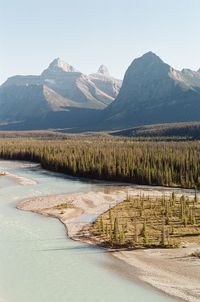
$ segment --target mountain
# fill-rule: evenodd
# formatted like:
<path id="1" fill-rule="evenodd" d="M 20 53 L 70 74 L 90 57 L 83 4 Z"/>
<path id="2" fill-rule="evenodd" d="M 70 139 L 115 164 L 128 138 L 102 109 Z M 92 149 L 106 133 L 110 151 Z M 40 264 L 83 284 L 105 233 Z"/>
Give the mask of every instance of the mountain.
<path id="1" fill-rule="evenodd" d="M 102 118 L 99 124 L 101 128 L 120 129 L 139 125 L 165 123 L 170 122 L 195 121 L 200 120 L 200 73 L 198 70 L 197 72 L 185 69 L 181 71 L 176 70 L 164 62 L 155 54 L 151 52 L 149 52 L 139 58 L 135 59 L 129 67 L 125 74 L 121 89 L 114 102 L 105 109 L 102 115 Z"/>
<path id="2" fill-rule="evenodd" d="M 52 61 L 46 69 L 39 76 L 15 76 L 8 79 L 0 88 L 0 129 L 22 129 L 73 128 L 73 131 L 123 129 L 145 125 L 169 123 L 200 121 L 200 70 L 194 71 L 189 69 L 177 70 L 167 64 L 153 52 L 148 52 L 139 58 L 135 59 L 129 67 L 125 74 L 123 82 L 111 76 L 106 66 L 101 65 L 96 73 L 85 75 L 70 65 L 58 58 Z"/>
<path id="3" fill-rule="evenodd" d="M 93 111 L 94 115 L 98 111 L 103 109 L 113 101 L 119 91 L 120 87 L 121 81 L 117 80 L 110 76 L 108 70 L 101 67 L 95 76 L 91 75 L 85 75 L 59 58 L 51 62 L 49 66 L 38 76 L 14 76 L 8 79 L 0 88 L 0 104 L 1 108 L 0 115 L 0 120 L 1 124 L 10 123 L 25 124 L 30 123 L 30 118 L 34 125 L 34 118 L 36 124 L 41 124 L 41 118 L 43 121 L 43 128 L 46 122 L 49 127 L 49 115 L 52 122 L 56 124 L 53 118 L 54 113 L 59 128 L 60 124 L 59 116 L 62 116 L 62 126 L 70 127 L 73 124 L 82 124 L 81 111 L 85 120 L 85 113 L 88 120 L 88 113 Z M 77 122 L 72 122 L 72 118 L 78 119 Z M 78 115 L 74 114 L 77 110 Z"/>
<path id="4" fill-rule="evenodd" d="M 181 73 L 182 76 L 184 81 L 188 83 L 188 85 L 191 85 L 189 86 L 196 88 L 194 87 L 199 87 L 200 89 L 200 70 L 196 71 L 195 71 L 188 69 L 183 69 Z"/>
<path id="5" fill-rule="evenodd" d="M 108 70 L 106 66 L 102 65 L 101 65 L 98 70 L 97 73 L 91 74 L 89 77 L 92 82 L 101 90 L 105 92 L 109 95 L 114 99 L 116 98 L 120 90 L 122 82 L 121 80 L 116 79 L 111 76 L 110 75 Z"/>

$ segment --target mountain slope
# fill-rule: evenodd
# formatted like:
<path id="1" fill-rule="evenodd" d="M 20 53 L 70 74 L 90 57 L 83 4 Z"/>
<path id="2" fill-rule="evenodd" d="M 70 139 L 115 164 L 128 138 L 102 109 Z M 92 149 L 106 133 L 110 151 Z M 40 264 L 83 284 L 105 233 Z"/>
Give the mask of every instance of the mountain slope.
<path id="1" fill-rule="evenodd" d="M 105 128 L 114 128 L 118 129 L 128 127 L 146 124 L 151 124 L 167 122 L 190 121 L 200 120 L 200 76 L 199 72 L 193 72 L 193 75 L 189 72 L 182 71 L 182 72 L 176 70 L 161 60 L 158 56 L 151 52 L 150 52 L 133 61 L 126 73 L 123 81 L 121 89 L 115 101 L 103 111 L 101 125 Z"/>
<path id="2" fill-rule="evenodd" d="M 106 66 L 102 65 L 101 65 L 98 70 L 97 73 L 91 74 L 89 77 L 92 82 L 101 90 L 108 94 L 109 95 L 114 99 L 116 98 L 119 92 L 121 87 L 122 81 L 114 78 L 110 76 L 109 72 Z"/>
<path id="3" fill-rule="evenodd" d="M 40 76 L 15 76 L 8 79 L 0 88 L 0 107 L 1 105 L 0 120 L 1 123 L 25 122 L 27 120 L 33 120 L 35 119 L 38 124 L 38 119 L 44 118 L 43 119 L 47 120 L 47 115 L 51 114 L 51 120 L 53 120 L 52 112 L 67 112 L 66 119 L 71 120 L 69 112 L 74 111 L 73 108 L 77 108 L 99 110 L 103 109 L 114 100 L 113 93 L 109 93 L 111 84 L 109 84 L 115 80 L 111 77 L 107 75 L 107 79 L 100 79 L 99 82 L 103 82 L 103 85 L 96 85 L 92 77 L 83 74 L 70 65 L 58 58 L 51 62 L 48 68 L 44 70 Z M 81 109 L 77 118 L 81 119 Z M 83 115 L 85 114 L 86 110 L 83 110 Z M 69 125 L 68 120 L 65 125 Z"/>

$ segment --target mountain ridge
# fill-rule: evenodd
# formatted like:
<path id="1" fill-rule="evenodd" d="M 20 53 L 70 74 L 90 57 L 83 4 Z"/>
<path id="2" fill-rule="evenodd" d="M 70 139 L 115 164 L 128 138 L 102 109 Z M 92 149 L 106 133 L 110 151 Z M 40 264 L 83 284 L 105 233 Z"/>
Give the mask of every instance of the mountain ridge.
<path id="1" fill-rule="evenodd" d="M 49 65 L 40 75 L 33 75 L 27 76 L 19 75 L 8 78 L 0 87 L 0 104 L 1 108 L 0 117 L 0 122 L 11 122 L 15 121 L 20 122 L 25 119 L 34 119 L 43 118 L 51 112 L 59 111 L 64 112 L 68 111 L 67 119 L 69 119 L 69 111 L 73 108 L 78 108 L 98 110 L 102 110 L 114 100 L 114 96 L 111 87 L 115 85 L 115 79 L 107 74 L 99 78 L 99 82 L 97 86 L 91 75 L 85 75 L 69 64 L 64 62 L 61 58 L 55 58 Z M 116 80 L 118 84 L 117 88 L 115 87 L 115 93 L 118 93 L 120 86 L 120 81 Z M 107 72 L 104 66 L 101 72 Z M 12 110 L 17 106 L 17 110 Z M 104 85 L 100 85 L 101 81 Z"/>
<path id="2" fill-rule="evenodd" d="M 116 79 L 110 75 L 108 68 L 104 65 L 100 65 L 99 69 L 94 73 L 87 75 L 82 73 L 69 64 L 58 58 L 53 60 L 45 70 L 38 76 L 17 76 L 11 77 L 0 86 L 0 103 L 1 107 L 0 118 L 0 123 L 11 122 L 23 122 L 26 128 L 26 120 L 31 119 L 31 124 L 29 121 L 29 128 L 34 124 L 42 125 L 42 130 L 46 127 L 60 127 L 82 127 L 82 130 L 107 130 L 128 128 L 142 125 L 159 124 L 164 123 L 200 121 L 200 70 L 195 71 L 188 69 L 177 70 L 165 62 L 158 56 L 154 53 L 150 51 L 140 57 L 133 60 L 126 72 L 123 81 Z M 17 105 L 17 112 L 12 112 Z"/>

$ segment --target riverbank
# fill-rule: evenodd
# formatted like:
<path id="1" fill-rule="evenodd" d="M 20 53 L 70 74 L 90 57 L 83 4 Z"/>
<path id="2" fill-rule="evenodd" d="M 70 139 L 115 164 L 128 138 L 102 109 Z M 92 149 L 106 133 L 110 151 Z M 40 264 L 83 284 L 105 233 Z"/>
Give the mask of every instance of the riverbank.
<path id="1" fill-rule="evenodd" d="M 162 196 L 163 192 L 162 188 L 138 187 L 112 186 L 108 186 L 106 190 L 100 188 L 99 191 L 95 191 L 84 193 L 77 193 L 65 195 L 60 195 L 32 198 L 21 202 L 17 207 L 19 209 L 33 212 L 48 216 L 56 217 L 65 225 L 68 236 L 72 239 L 94 244 L 98 244 L 89 232 L 89 226 L 95 221 L 98 216 L 112 207 L 121 202 L 126 198 L 128 193 L 131 196 L 147 195 L 150 196 Z M 156 249 L 125 251 L 110 251 L 113 256 L 122 260 L 137 269 L 139 279 L 170 295 L 180 298 L 185 301 L 196 302 L 200 300 L 200 287 L 199 283 L 200 275 L 200 263 L 199 259 L 189 256 L 200 247 L 198 244 L 189 244 L 185 240 L 185 248 L 173 249 Z M 164 189 L 164 194 L 167 195 L 171 194 L 173 189 Z M 176 194 L 182 195 L 183 190 L 176 190 Z M 188 191 L 188 196 L 193 196 L 192 191 Z"/>
<path id="2" fill-rule="evenodd" d="M 185 248 L 171 249 L 154 249 L 114 252 L 113 255 L 137 269 L 139 279 L 170 295 L 181 298 L 185 301 L 194 302 L 200 301 L 200 287 L 199 283 L 200 277 L 200 260 L 194 257 L 190 257 L 193 252 L 200 248 L 200 245 L 195 244 L 193 245 L 189 245 Z"/>
<path id="3" fill-rule="evenodd" d="M 10 177 L 19 184 L 24 185 L 33 185 L 37 183 L 37 182 L 29 178 L 20 176 L 14 173 L 10 173 L 9 171 L 5 170 L 0 170 L 0 176 L 6 176 Z M 17 166 L 24 167 L 34 167 L 39 165 L 37 164 L 33 164 L 25 162 L 19 162 L 21 163 L 14 161 L 6 161 L 7 165 L 10 165 L 12 167 L 19 167 Z M 4 160 L 0 160 L 0 163 L 4 163 L 5 162 Z"/>

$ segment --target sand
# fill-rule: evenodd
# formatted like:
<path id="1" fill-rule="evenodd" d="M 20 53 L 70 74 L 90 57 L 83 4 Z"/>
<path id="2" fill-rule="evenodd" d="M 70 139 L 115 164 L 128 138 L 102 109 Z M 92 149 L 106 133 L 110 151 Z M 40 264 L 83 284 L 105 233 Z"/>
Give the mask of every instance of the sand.
<path id="1" fill-rule="evenodd" d="M 112 255 L 128 263 L 133 269 L 137 268 L 138 273 L 137 277 L 141 280 L 170 295 L 180 298 L 185 301 L 194 302 L 200 301 L 200 260 L 190 256 L 192 252 L 200 248 L 200 244 L 189 245 L 185 241 L 185 248 L 173 249 L 152 249 L 128 251 L 111 251 Z M 122 187 L 112 188 L 108 192 L 98 191 L 83 193 L 74 193 L 74 194 L 39 197 L 34 198 L 23 201 L 16 207 L 19 209 L 34 212 L 58 218 L 65 225 L 68 236 L 72 239 L 79 240 L 93 244 L 95 243 L 88 231 L 88 226 L 102 213 L 125 199 L 127 195 L 127 188 Z M 163 195 L 162 189 L 153 189 L 138 187 L 134 187 L 128 189 L 128 194 L 132 196 L 141 194 L 154 195 Z M 165 194 L 171 194 L 171 190 L 165 190 Z M 192 196 L 189 190 L 187 195 Z M 180 190 L 178 194 L 183 194 Z M 64 205 L 69 205 L 66 209 Z M 57 206 L 62 205 L 61 208 Z"/>
<path id="2" fill-rule="evenodd" d="M 11 174 L 13 173 L 6 172 L 6 175 L 14 179 L 18 184 L 25 185 L 33 185 L 38 183 L 34 180 L 20 176 L 16 174 Z"/>
<path id="3" fill-rule="evenodd" d="M 189 255 L 200 247 L 196 245 L 185 248 L 173 249 L 153 249 L 129 251 L 114 252 L 113 255 L 118 258 L 124 261 L 133 267 L 137 269 L 139 279 L 170 295 L 181 298 L 182 300 L 192 302 L 200 302 L 200 260 Z"/>
<path id="4" fill-rule="evenodd" d="M 19 184 L 24 185 L 33 185 L 38 183 L 36 181 L 29 178 L 23 177 L 13 173 L 8 172 L 10 171 L 4 170 L 0 170 L 0 176 L 3 175 L 10 177 Z M 24 167 L 28 168 L 38 166 L 37 164 L 33 164 L 25 162 L 10 161 L 6 161 L 6 165 L 9 166 L 9 164 L 12 168 L 15 167 Z M 4 161 L 2 160 L 0 160 L 0 163 L 4 163 Z"/>

